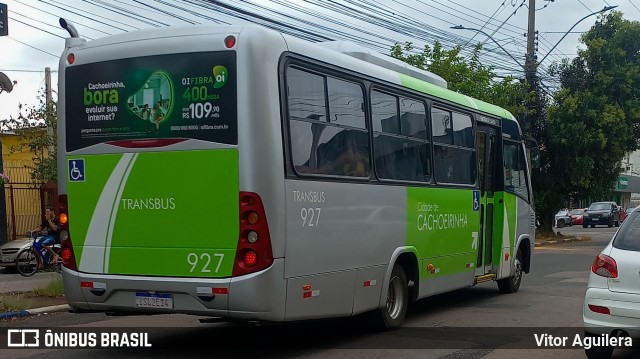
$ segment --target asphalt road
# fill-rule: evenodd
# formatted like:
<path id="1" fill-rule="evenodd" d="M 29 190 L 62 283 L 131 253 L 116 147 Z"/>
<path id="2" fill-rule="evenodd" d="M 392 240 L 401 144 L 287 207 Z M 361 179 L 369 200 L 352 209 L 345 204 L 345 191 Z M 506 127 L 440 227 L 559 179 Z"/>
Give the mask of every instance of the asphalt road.
<path id="1" fill-rule="evenodd" d="M 581 332 L 582 323 L 581 312 L 590 267 L 594 258 L 611 238 L 616 228 L 596 228 L 568 227 L 561 230 L 563 234 L 589 235 L 592 240 L 536 248 L 532 272 L 524 277 L 523 285 L 518 293 L 507 295 L 498 294 L 495 283 L 488 283 L 422 300 L 411 305 L 404 328 L 391 332 L 381 333 L 368 328 L 363 318 L 295 324 L 257 326 L 242 324 L 217 323 L 201 324 L 198 317 L 178 315 L 123 317 L 107 317 L 101 314 L 80 314 L 60 313 L 19 321 L 0 323 L 0 327 L 52 327 L 79 330 L 84 326 L 94 330 L 101 328 L 137 328 L 151 333 L 152 348 L 126 349 L 78 349 L 66 350 L 16 349 L 0 351 L 0 358 L 109 358 L 113 357 L 134 358 L 214 357 L 219 358 L 254 357 L 295 358 L 443 358 L 447 359 L 470 358 L 500 359 L 505 358 L 586 358 L 582 349 L 540 349 L 533 346 L 535 334 L 572 335 Z M 617 349 L 613 358 L 623 359 L 640 357 L 640 348 Z"/>

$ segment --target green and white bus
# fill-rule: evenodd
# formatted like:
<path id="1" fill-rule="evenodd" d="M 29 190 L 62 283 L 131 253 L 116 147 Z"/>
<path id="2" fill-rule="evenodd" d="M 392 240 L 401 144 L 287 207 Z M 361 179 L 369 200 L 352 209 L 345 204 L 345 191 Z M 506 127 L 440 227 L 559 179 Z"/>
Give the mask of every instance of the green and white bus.
<path id="1" fill-rule="evenodd" d="M 71 307 L 77 311 L 181 313 L 254 321 L 287 321 L 349 316 L 372 311 L 386 328 L 400 327 L 410 301 L 495 280 L 501 293 L 516 292 L 531 266 L 535 218 L 525 143 L 517 122 L 507 110 L 448 90 L 443 78 L 346 42 L 311 43 L 257 26 L 171 27 L 125 33 L 87 42 L 63 21 L 70 33 L 59 67 L 59 211 L 64 224 L 61 235 L 65 294 Z"/>

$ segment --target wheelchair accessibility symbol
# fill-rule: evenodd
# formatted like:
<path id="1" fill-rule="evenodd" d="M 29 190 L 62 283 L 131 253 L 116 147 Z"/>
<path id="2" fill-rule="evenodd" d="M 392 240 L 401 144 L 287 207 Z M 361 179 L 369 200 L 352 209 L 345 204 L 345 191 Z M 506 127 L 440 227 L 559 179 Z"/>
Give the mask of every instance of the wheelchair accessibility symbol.
<path id="1" fill-rule="evenodd" d="M 474 190 L 473 193 L 473 211 L 479 211 L 480 207 L 480 192 Z"/>
<path id="2" fill-rule="evenodd" d="M 68 160 L 69 176 L 69 182 L 83 182 L 85 179 L 85 174 L 84 159 L 74 159 Z"/>

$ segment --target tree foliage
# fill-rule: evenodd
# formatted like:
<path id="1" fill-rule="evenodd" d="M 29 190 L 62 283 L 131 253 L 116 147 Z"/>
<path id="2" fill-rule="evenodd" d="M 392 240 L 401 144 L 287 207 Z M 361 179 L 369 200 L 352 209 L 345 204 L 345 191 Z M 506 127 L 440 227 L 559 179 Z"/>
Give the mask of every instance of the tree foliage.
<path id="1" fill-rule="evenodd" d="M 486 102 L 500 106 L 508 110 L 517 118 L 523 115 L 525 111 L 525 102 L 527 94 L 526 84 L 512 77 L 498 78 L 494 72 L 494 68 L 482 65 L 479 58 L 482 48 L 481 44 L 476 45 L 469 60 L 465 59 L 460 53 L 461 47 L 457 46 L 449 50 L 445 49 L 440 42 L 436 42 L 432 48 L 426 44 L 421 52 L 416 53 L 412 43 L 408 42 L 403 45 L 396 43 L 391 50 L 391 56 L 401 60 L 418 68 L 432 72 L 442 77 L 447 81 L 449 89 Z"/>
<path id="2" fill-rule="evenodd" d="M 19 145 L 13 147 L 11 152 L 17 152 L 27 150 L 33 153 L 33 165 L 26 166 L 30 169 L 32 180 L 38 182 L 57 181 L 57 139 L 56 135 L 57 125 L 57 120 L 56 103 L 52 101 L 47 105 L 43 95 L 39 95 L 39 104 L 28 107 L 20 104 L 18 108 L 18 116 L 0 121 L 0 125 L 3 131 L 9 130 L 17 134 L 20 139 Z"/>
<path id="3" fill-rule="evenodd" d="M 626 152 L 638 149 L 640 133 L 640 23 L 624 20 L 621 13 L 614 12 L 598 19 L 593 27 L 580 38 L 587 48 L 578 51 L 578 56 L 571 61 L 566 60 L 552 68 L 554 73 L 560 76 L 561 88 L 554 96 L 554 103 L 549 107 L 544 132 L 540 139 L 543 150 L 542 163 L 536 200 L 542 215 L 552 218 L 553 214 L 570 195 L 587 199 L 601 200 L 607 198 L 614 187 L 621 170 L 620 163 Z"/>

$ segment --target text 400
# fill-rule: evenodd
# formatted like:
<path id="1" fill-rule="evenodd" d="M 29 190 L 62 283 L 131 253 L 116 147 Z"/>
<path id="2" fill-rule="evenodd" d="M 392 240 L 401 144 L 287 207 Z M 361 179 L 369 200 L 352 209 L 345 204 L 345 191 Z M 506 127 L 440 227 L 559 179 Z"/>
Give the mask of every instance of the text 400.
<path id="1" fill-rule="evenodd" d="M 200 253 L 200 255 L 192 252 L 187 255 L 187 261 L 190 266 L 191 264 L 190 272 L 194 272 L 194 270 L 200 269 L 200 272 L 205 273 L 211 273 L 212 256 L 209 253 Z M 217 260 L 217 264 L 213 263 L 214 267 L 215 265 L 214 273 L 218 272 L 222 263 L 224 257 L 224 253 L 214 253 L 213 256 L 217 258 L 213 260 L 215 261 Z"/>
<path id="2" fill-rule="evenodd" d="M 192 103 L 189 105 L 190 115 L 191 118 L 198 118 L 198 119 L 211 117 L 212 114 L 220 111 L 219 106 L 214 106 L 208 102 L 203 103 Z"/>

